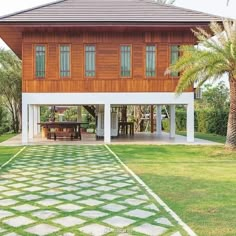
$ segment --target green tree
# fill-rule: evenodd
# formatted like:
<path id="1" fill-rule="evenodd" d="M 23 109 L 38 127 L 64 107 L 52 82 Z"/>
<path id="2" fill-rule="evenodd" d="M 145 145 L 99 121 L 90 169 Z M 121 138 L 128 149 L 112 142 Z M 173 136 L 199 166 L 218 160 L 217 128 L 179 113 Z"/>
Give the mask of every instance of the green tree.
<path id="1" fill-rule="evenodd" d="M 210 32 L 205 30 L 202 28 L 198 28 L 193 31 L 199 42 L 202 47 L 186 46 L 181 47 L 182 55 L 176 63 L 170 67 L 170 71 L 178 73 L 182 72 L 178 85 L 176 89 L 177 93 L 181 93 L 195 82 L 200 86 L 207 81 L 211 80 L 212 82 L 219 80 L 223 75 L 227 74 L 229 79 L 230 89 L 230 108 L 227 129 L 227 137 L 226 146 L 231 148 L 236 149 L 236 21 L 228 21 L 224 20 L 223 25 L 215 22 L 210 23 Z"/>
<path id="2" fill-rule="evenodd" d="M 199 110 L 206 109 L 208 109 L 216 111 L 221 110 L 225 111 L 229 111 L 229 89 L 223 81 L 219 81 L 221 82 L 215 85 L 211 84 L 207 84 L 203 87 L 202 98 L 203 99 L 197 100 L 195 102 L 195 108 Z"/>
<path id="3" fill-rule="evenodd" d="M 7 108 L 11 115 L 12 128 L 15 133 L 19 132 L 21 125 L 21 102 L 22 98 L 21 95 L 22 91 L 21 86 L 21 71 L 22 69 L 21 62 L 17 57 L 17 56 L 10 51 L 7 51 L 3 49 L 0 49 L 0 93 L 1 99 L 3 106 Z"/>

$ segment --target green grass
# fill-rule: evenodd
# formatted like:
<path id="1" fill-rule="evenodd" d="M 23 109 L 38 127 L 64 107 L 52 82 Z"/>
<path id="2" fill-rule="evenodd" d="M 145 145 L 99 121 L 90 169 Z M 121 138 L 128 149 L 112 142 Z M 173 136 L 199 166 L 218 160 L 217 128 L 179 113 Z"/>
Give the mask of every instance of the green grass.
<path id="1" fill-rule="evenodd" d="M 179 145 L 173 146 L 162 146 L 112 145 L 111 148 L 137 175 L 141 177 L 148 186 L 155 192 L 200 236 L 231 236 L 236 235 L 236 226 L 235 222 L 236 206 L 235 202 L 236 196 L 236 152 L 232 152 L 226 149 L 222 146 L 183 146 Z"/>
<path id="2" fill-rule="evenodd" d="M 224 136 L 219 135 L 215 134 L 209 134 L 197 132 L 195 132 L 195 138 L 203 139 L 205 140 L 221 143 L 225 143 L 226 141 L 226 137 Z M 181 135 L 186 136 L 186 131 L 177 131 L 177 134 Z"/>
<path id="3" fill-rule="evenodd" d="M 17 135 L 14 133 L 7 133 L 5 134 L 0 135 L 0 143 L 5 141 Z"/>
<path id="4" fill-rule="evenodd" d="M 0 166 L 7 162 L 10 158 L 16 154 L 22 147 L 0 147 Z"/>

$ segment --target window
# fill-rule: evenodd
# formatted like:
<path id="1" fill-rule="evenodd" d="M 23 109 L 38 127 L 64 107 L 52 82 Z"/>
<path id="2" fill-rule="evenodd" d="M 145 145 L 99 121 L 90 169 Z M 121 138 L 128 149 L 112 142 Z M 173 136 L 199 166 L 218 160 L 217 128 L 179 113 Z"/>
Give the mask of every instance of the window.
<path id="1" fill-rule="evenodd" d="M 44 78 L 45 76 L 46 59 L 46 50 L 45 46 L 41 45 L 37 45 L 35 48 L 35 76 L 38 78 Z"/>
<path id="2" fill-rule="evenodd" d="M 179 46 L 175 45 L 172 45 L 171 48 L 171 62 L 169 63 L 173 64 L 176 63 L 179 58 Z M 180 76 L 179 75 L 179 73 L 173 72 L 171 72 L 171 76 L 176 77 Z"/>
<path id="3" fill-rule="evenodd" d="M 121 46 L 120 50 L 121 56 L 120 62 L 121 68 L 120 67 L 121 71 L 121 77 L 131 77 L 131 46 Z"/>
<path id="4" fill-rule="evenodd" d="M 91 45 L 87 45 L 85 48 L 85 76 L 88 77 L 95 77 L 96 57 L 96 50 L 95 46 Z"/>
<path id="5" fill-rule="evenodd" d="M 70 77 L 70 46 L 68 45 L 61 45 L 60 48 L 60 76 L 63 77 Z"/>
<path id="6" fill-rule="evenodd" d="M 155 77 L 156 75 L 156 46 L 154 46 L 148 45 L 150 46 L 146 46 L 146 77 Z"/>

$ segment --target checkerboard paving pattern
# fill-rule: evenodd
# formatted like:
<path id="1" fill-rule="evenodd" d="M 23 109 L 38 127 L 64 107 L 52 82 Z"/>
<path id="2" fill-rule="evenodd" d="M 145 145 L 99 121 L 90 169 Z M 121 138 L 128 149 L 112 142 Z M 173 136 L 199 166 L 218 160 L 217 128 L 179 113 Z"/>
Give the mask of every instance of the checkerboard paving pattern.
<path id="1" fill-rule="evenodd" d="M 186 234 L 170 215 L 153 199 L 147 193 L 136 181 L 133 177 L 129 175 L 108 150 L 103 146 L 38 146 L 36 147 L 29 147 L 11 163 L 0 172 L 0 235 L 18 235 L 25 236 L 36 235 L 40 236 L 49 235 L 67 236 L 82 235 L 91 235 L 95 236 L 110 235 L 143 235 L 156 236 L 160 235 L 173 236 L 182 236 Z"/>

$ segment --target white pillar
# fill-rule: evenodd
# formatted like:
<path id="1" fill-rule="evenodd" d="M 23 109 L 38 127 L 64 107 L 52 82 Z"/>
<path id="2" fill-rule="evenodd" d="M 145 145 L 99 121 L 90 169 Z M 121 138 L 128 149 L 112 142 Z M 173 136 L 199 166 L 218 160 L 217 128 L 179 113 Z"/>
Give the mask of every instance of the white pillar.
<path id="1" fill-rule="evenodd" d="M 28 106 L 26 102 L 25 103 L 23 98 L 22 100 L 22 144 L 27 144 L 28 142 Z"/>
<path id="2" fill-rule="evenodd" d="M 78 122 L 82 122 L 82 111 L 81 106 L 78 106 L 78 110 L 77 111 L 78 115 L 77 120 Z"/>
<path id="3" fill-rule="evenodd" d="M 156 118 L 156 132 L 157 136 L 161 136 L 162 134 L 162 107 L 161 105 L 157 105 Z"/>
<path id="4" fill-rule="evenodd" d="M 33 105 L 29 105 L 29 139 L 33 139 L 34 129 L 34 121 L 33 123 L 34 116 L 34 112 Z"/>
<path id="5" fill-rule="evenodd" d="M 170 105 L 170 138 L 175 138 L 176 127 L 175 120 L 175 105 Z"/>
<path id="6" fill-rule="evenodd" d="M 38 109 L 37 113 L 38 117 L 37 118 L 37 123 L 40 123 L 41 120 L 40 115 L 40 106 L 37 106 L 37 111 Z M 40 134 L 41 130 L 41 129 L 40 125 L 37 125 L 37 134 Z"/>
<path id="7" fill-rule="evenodd" d="M 34 105 L 33 108 L 33 134 L 34 136 L 38 134 L 38 124 L 37 126 L 38 120 L 38 106 Z"/>
<path id="8" fill-rule="evenodd" d="M 105 104 L 104 115 L 104 142 L 108 144 L 111 143 L 111 117 L 110 104 Z"/>
<path id="9" fill-rule="evenodd" d="M 187 105 L 187 142 L 194 142 L 194 103 L 192 102 Z"/>

